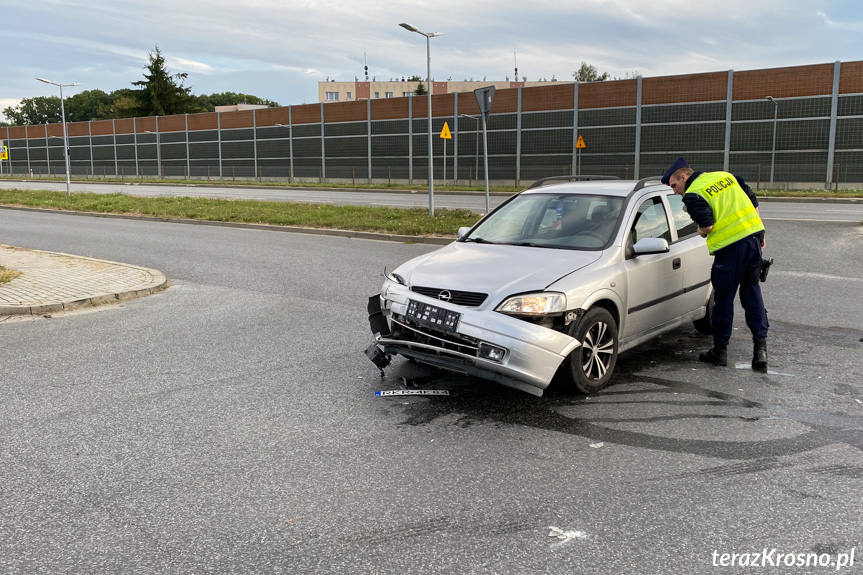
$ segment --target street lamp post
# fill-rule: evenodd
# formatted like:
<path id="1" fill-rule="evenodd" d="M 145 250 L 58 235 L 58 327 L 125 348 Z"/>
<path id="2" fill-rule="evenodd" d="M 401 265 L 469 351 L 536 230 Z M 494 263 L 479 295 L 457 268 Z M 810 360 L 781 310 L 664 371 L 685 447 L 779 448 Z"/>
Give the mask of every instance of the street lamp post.
<path id="1" fill-rule="evenodd" d="M 57 83 L 41 78 L 35 78 L 39 81 L 59 87 L 60 91 L 61 105 L 61 115 L 63 127 L 64 148 L 64 152 L 66 176 L 66 183 L 67 197 L 70 197 L 70 169 L 69 148 L 64 106 L 63 87 L 70 87 L 82 85 L 80 83 L 64 84 Z"/>
<path id="2" fill-rule="evenodd" d="M 443 33 L 436 32 L 428 33 L 424 33 L 417 28 L 407 23 L 402 23 L 399 25 L 409 31 L 417 33 L 426 37 L 427 43 L 427 94 L 428 108 L 427 112 L 428 116 L 428 177 L 429 199 L 429 212 L 430 216 L 434 216 L 434 206 L 433 195 L 434 191 L 433 184 L 432 119 L 432 111 L 431 98 L 432 94 L 430 68 L 430 38 L 443 35 Z"/>
<path id="3" fill-rule="evenodd" d="M 771 163 L 770 181 L 772 186 L 774 182 L 774 176 L 775 156 L 776 146 L 777 124 L 779 103 L 771 96 L 766 96 L 766 99 L 774 104 L 773 140 L 772 142 Z"/>
<path id="4" fill-rule="evenodd" d="M 479 131 L 479 118 L 466 114 L 459 114 L 460 117 L 464 117 L 472 119 L 477 123 L 475 127 L 476 131 L 475 144 L 476 142 L 475 151 L 475 175 L 478 179 L 478 153 Z"/>

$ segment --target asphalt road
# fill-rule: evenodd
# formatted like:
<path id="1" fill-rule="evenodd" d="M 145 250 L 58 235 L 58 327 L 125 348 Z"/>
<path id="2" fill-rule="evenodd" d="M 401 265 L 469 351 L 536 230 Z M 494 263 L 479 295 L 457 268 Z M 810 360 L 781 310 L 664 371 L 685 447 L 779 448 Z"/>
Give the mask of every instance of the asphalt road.
<path id="1" fill-rule="evenodd" d="M 182 186 L 178 185 L 148 185 L 88 182 L 84 183 L 72 183 L 71 192 L 116 193 L 153 197 L 195 196 L 222 199 L 241 199 L 319 203 L 338 205 L 358 205 L 408 208 L 412 207 L 427 208 L 429 204 L 427 191 L 382 191 L 355 189 L 335 190 L 288 188 Z M 852 221 L 863 221 L 863 198 L 852 204 L 820 202 L 814 212 L 810 203 L 762 201 L 762 215 L 768 218 L 797 219 L 818 219 Z M 485 213 L 486 202 L 484 193 L 446 193 L 438 191 L 434 196 L 435 209 L 457 208 L 474 210 L 478 213 Z M 0 189 L 46 189 L 65 192 L 65 182 L 29 181 L 0 181 Z M 489 207 L 494 208 L 509 196 L 502 194 L 492 194 L 489 198 Z"/>
<path id="2" fill-rule="evenodd" d="M 343 238 L 0 210 L 0 242 L 125 262 L 163 270 L 173 287 L 157 295 L 83 313 L 0 323 L 0 573 L 367 574 L 690 574 L 749 571 L 720 565 L 768 550 L 765 573 L 832 573 L 855 552 L 856 563 L 837 572 L 860 573 L 863 562 L 863 382 L 863 298 L 863 228 L 856 222 L 772 221 L 767 252 L 777 260 L 764 289 L 771 325 L 769 373 L 749 370 L 751 344 L 740 321 L 730 347 L 729 368 L 708 367 L 695 358 L 710 340 L 684 328 L 621 356 L 612 387 L 591 397 L 548 394 L 540 399 L 486 382 L 399 361 L 382 377 L 361 351 L 371 342 L 365 311 L 367 297 L 377 292 L 383 270 L 435 247 Z M 373 392 L 398 388 L 449 390 L 450 396 L 378 398 Z M 783 567 L 785 554 L 809 554 L 834 565 Z"/>

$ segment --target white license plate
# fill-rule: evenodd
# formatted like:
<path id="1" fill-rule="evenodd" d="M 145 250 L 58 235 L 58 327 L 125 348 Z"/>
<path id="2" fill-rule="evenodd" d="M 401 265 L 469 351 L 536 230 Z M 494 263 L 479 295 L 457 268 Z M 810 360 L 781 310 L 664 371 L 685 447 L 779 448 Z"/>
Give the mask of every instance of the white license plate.
<path id="1" fill-rule="evenodd" d="M 408 300 L 406 315 L 409 318 L 420 323 L 434 327 L 444 331 L 455 331 L 457 327 L 461 314 L 442 308 L 428 304 L 412 300 Z"/>

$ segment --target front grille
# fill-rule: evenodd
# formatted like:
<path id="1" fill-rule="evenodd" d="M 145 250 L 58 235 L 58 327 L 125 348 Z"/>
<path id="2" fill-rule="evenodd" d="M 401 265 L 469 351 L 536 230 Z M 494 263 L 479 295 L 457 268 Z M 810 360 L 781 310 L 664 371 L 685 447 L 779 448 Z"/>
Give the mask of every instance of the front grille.
<path id="1" fill-rule="evenodd" d="M 437 352 L 452 351 L 475 357 L 477 356 L 479 341 L 474 338 L 460 334 L 435 330 L 413 322 L 402 316 L 393 316 L 392 320 L 394 328 L 391 337 L 394 341 L 399 339 L 399 343 L 410 346 L 410 342 L 422 344 L 428 348 L 434 348 Z"/>
<path id="2" fill-rule="evenodd" d="M 453 290 L 448 290 L 440 288 L 436 288 L 419 286 L 415 286 L 410 289 L 415 292 L 425 296 L 462 306 L 469 307 L 480 307 L 487 297 L 487 294 L 482 293 Z M 439 295 L 443 292 L 447 292 L 451 295 L 451 299 L 441 299 Z"/>

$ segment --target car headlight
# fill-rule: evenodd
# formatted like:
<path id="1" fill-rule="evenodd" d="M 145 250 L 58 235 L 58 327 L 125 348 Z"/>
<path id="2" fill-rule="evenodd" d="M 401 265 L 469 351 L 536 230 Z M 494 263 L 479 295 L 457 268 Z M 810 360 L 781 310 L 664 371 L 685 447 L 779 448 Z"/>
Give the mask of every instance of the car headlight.
<path id="1" fill-rule="evenodd" d="M 504 301 L 501 305 L 496 308 L 496 311 L 507 314 L 518 315 L 526 315 L 537 316 L 558 314 L 563 313 L 566 309 L 566 297 L 563 293 L 544 292 L 538 293 L 524 294 L 511 297 Z"/>

